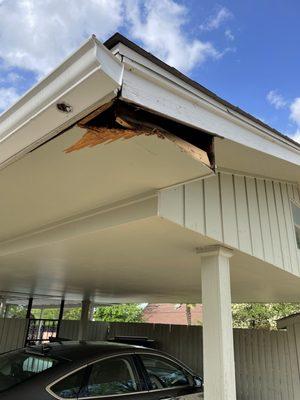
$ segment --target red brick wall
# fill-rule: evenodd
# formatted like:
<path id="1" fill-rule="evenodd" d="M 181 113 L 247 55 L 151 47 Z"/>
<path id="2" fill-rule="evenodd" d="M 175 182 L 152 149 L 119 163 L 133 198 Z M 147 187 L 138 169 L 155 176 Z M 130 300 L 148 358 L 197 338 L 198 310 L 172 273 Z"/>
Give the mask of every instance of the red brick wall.
<path id="1" fill-rule="evenodd" d="M 162 324 L 166 324 L 187 325 L 186 308 L 185 304 L 180 305 L 172 304 L 163 303 L 159 304 L 149 304 L 145 307 L 144 312 L 143 318 L 145 322 L 151 323 Z M 193 306 L 191 311 L 192 315 L 192 325 L 197 325 L 201 324 L 202 320 L 202 305 L 197 304 L 194 308 Z"/>

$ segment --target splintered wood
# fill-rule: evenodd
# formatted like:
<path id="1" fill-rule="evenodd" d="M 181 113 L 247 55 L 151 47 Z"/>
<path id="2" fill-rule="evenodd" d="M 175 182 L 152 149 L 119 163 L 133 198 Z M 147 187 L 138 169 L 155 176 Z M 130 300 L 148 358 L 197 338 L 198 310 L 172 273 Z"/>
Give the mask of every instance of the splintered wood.
<path id="1" fill-rule="evenodd" d="M 165 139 L 171 142 L 181 151 L 193 158 L 211 167 L 211 163 L 208 156 L 207 152 L 196 145 L 196 146 L 174 134 L 160 125 L 160 121 L 156 121 L 152 116 L 148 117 L 137 115 L 129 108 L 124 109 L 124 105 L 118 106 L 112 102 L 104 105 L 77 123 L 78 126 L 86 130 L 82 137 L 69 147 L 65 149 L 65 153 L 71 153 L 86 148 L 91 148 L 98 145 L 111 143 L 120 140 L 126 140 L 143 135 L 146 136 L 154 136 L 160 139 Z M 186 132 L 190 128 L 184 127 L 182 131 Z"/>
<path id="2" fill-rule="evenodd" d="M 140 130 L 138 131 L 130 129 L 122 129 L 102 127 L 97 127 L 88 130 L 81 139 L 74 144 L 65 150 L 65 153 L 69 153 L 88 147 L 93 147 L 100 144 L 107 143 L 111 143 L 117 140 L 122 139 L 129 139 L 140 135 L 144 135 L 148 136 L 152 134 L 157 134 L 157 132 L 152 132 Z M 159 137 L 164 137 L 160 132 Z"/>

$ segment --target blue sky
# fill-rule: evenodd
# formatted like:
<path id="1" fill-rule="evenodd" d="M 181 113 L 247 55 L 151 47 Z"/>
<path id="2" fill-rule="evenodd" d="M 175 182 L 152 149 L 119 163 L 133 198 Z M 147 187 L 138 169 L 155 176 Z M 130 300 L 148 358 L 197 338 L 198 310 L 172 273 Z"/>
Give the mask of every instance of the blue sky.
<path id="1" fill-rule="evenodd" d="M 103 41 L 116 31 L 120 32 L 224 98 L 237 105 L 281 131 L 300 141 L 300 81 L 298 77 L 300 69 L 300 30 L 299 26 L 300 2 L 296 0 L 237 0 L 216 2 L 211 0 L 93 0 L 86 1 L 75 0 L 0 0 L 0 110 L 4 110 L 39 79 L 50 70 L 94 32 Z"/>

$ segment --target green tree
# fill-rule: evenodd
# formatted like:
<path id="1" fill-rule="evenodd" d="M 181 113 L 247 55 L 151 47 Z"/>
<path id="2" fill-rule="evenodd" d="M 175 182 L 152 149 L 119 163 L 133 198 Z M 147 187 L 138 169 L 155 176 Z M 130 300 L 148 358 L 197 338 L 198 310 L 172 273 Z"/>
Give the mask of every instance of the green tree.
<path id="1" fill-rule="evenodd" d="M 15 305 L 9 305 L 8 308 L 7 312 L 6 317 L 11 318 L 26 318 L 27 308 L 23 306 Z"/>
<path id="2" fill-rule="evenodd" d="M 46 308 L 42 310 L 38 308 L 34 308 L 33 310 L 32 308 L 31 314 L 35 317 L 33 318 L 40 319 L 41 317 L 44 319 L 58 319 L 59 313 L 59 309 L 57 308 Z"/>
<path id="3" fill-rule="evenodd" d="M 70 320 L 79 320 L 81 315 L 81 307 L 73 307 L 75 308 L 71 308 L 65 309 L 63 319 Z"/>
<path id="4" fill-rule="evenodd" d="M 300 304 L 292 303 L 271 303 L 267 304 L 257 303 L 245 303 L 241 304 L 232 304 L 233 326 L 237 328 L 270 329 L 276 329 L 276 320 L 296 313 L 300 312 Z"/>
<path id="5" fill-rule="evenodd" d="M 143 322 L 143 311 L 142 307 L 138 304 L 124 304 L 108 306 L 100 306 L 95 309 L 94 314 L 94 320 L 98 321 L 111 322 Z"/>

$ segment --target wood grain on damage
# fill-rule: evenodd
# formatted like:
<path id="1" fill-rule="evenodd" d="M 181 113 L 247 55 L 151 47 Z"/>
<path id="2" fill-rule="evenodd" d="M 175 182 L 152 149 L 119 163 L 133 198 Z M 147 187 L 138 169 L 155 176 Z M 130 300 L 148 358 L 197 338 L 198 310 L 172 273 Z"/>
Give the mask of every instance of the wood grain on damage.
<path id="1" fill-rule="evenodd" d="M 211 164 L 207 152 L 192 144 L 171 133 L 157 125 L 144 121 L 138 121 L 129 116 L 123 115 L 114 115 L 113 120 L 108 122 L 104 127 L 94 122 L 96 117 L 107 110 L 108 110 L 111 104 L 105 105 L 80 121 L 77 125 L 81 128 L 86 129 L 86 131 L 81 138 L 65 150 L 65 153 L 71 153 L 86 148 L 91 148 L 98 145 L 111 143 L 121 139 L 128 140 L 142 135 L 147 137 L 154 136 L 162 140 L 167 140 L 175 145 L 180 150 L 196 160 L 202 162 L 211 168 Z"/>

